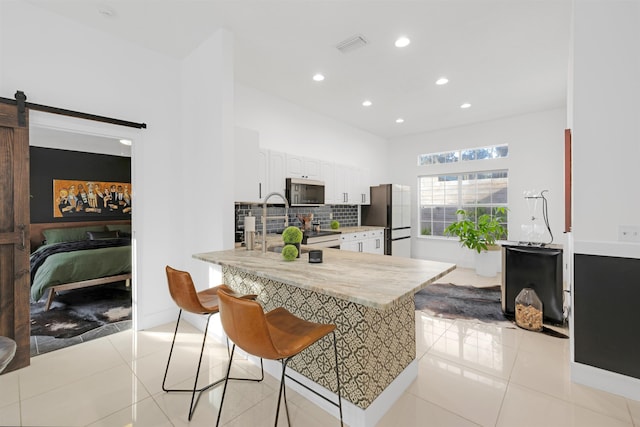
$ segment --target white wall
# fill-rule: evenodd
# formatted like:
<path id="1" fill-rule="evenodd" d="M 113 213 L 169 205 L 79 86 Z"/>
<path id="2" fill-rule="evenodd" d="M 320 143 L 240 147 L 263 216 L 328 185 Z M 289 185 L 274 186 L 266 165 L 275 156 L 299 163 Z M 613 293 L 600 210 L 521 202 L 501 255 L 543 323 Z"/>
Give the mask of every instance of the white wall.
<path id="1" fill-rule="evenodd" d="M 409 136 L 392 140 L 390 154 L 391 181 L 406 183 L 412 186 L 412 225 L 416 231 L 419 225 L 417 192 L 418 186 L 418 176 L 479 170 L 509 169 L 508 203 L 509 207 L 509 239 L 517 241 L 525 238 L 520 233 L 520 225 L 529 223 L 528 208 L 522 193 L 526 190 L 550 190 L 545 195 L 548 200 L 549 220 L 555 243 L 565 245 L 564 224 L 564 164 L 564 132 L 566 121 L 566 113 L 564 108 L 518 116 L 466 126 Z M 417 166 L 418 154 L 494 145 L 509 143 L 509 158 L 447 165 Z M 456 240 L 451 239 L 418 237 L 412 240 L 412 257 L 417 258 L 453 262 L 462 267 L 473 267 L 472 252 L 461 248 Z"/>
<path id="2" fill-rule="evenodd" d="M 577 1 L 575 9 L 573 98 L 574 110 L 573 118 L 574 204 L 573 234 L 575 240 L 586 241 L 617 242 L 619 225 L 640 225 L 640 199 L 636 185 L 638 181 L 638 162 L 640 158 L 640 79 L 640 1 L 613 1 L 607 2 Z"/>
<path id="3" fill-rule="evenodd" d="M 233 209 L 233 183 L 229 181 L 234 174 L 233 77 L 233 38 L 231 34 L 223 30 L 217 32 L 192 52 L 181 64 L 182 78 L 181 90 L 182 100 L 182 134 L 180 145 L 184 151 L 181 170 L 184 184 L 181 192 L 182 200 L 181 207 L 184 230 L 182 241 L 184 264 L 184 269 L 190 271 L 196 283 L 218 285 L 221 279 L 218 269 L 212 268 L 204 262 L 192 259 L 191 254 L 215 250 L 232 249 L 234 244 L 235 219 Z"/>
<path id="4" fill-rule="evenodd" d="M 640 243 L 618 242 L 618 226 L 623 225 L 640 226 L 640 200 L 637 187 L 638 160 L 640 156 L 640 106 L 637 101 L 640 94 L 640 2 L 631 0 L 592 1 L 574 0 L 573 71 L 571 82 L 573 167 L 573 222 L 572 243 L 575 253 L 593 255 L 640 259 Z M 640 399 L 640 380 L 584 364 L 575 362 L 573 353 L 575 333 L 571 330 L 572 352 L 571 377 L 573 381 L 634 399 Z M 601 298 L 622 298 L 604 292 Z M 624 325 L 632 330 L 638 325 Z M 578 326 L 570 319 L 571 328 Z"/>
<path id="5" fill-rule="evenodd" d="M 252 88 L 236 83 L 235 94 L 235 122 L 237 126 L 257 130 L 260 135 L 260 146 L 267 149 L 305 156 L 368 169 L 370 173 L 371 185 L 389 182 L 389 167 L 387 155 L 388 146 L 387 140 L 308 110 L 282 99 Z"/>
<path id="6" fill-rule="evenodd" d="M 173 60 L 113 38 L 20 1 L 2 0 L 1 4 L 0 33 L 2 61 L 0 65 L 0 96 L 12 98 L 17 89 L 23 90 L 31 102 L 139 122 L 146 122 L 149 128 L 137 132 L 134 141 L 132 164 L 134 199 L 133 231 L 137 249 L 136 266 L 136 301 L 138 309 L 138 327 L 145 327 L 175 319 L 175 307 L 168 294 L 163 266 L 182 259 L 182 233 L 175 226 L 183 221 L 185 214 L 178 203 L 170 202 L 165 193 L 181 194 L 182 186 L 170 161 L 181 156 L 179 132 L 179 64 Z M 113 136 L 118 134 L 119 126 L 103 125 L 103 134 Z M 54 122 L 67 123 L 61 116 L 51 115 Z M 131 132 L 130 128 L 122 128 L 123 135 Z M 77 118 L 75 122 L 88 122 Z"/>

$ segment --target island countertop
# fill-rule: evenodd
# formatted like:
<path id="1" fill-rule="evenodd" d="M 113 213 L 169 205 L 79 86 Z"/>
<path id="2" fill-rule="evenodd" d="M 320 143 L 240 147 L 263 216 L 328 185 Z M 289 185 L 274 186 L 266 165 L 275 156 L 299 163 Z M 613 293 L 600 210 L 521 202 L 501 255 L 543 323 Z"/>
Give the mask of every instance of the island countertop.
<path id="1" fill-rule="evenodd" d="M 415 293 L 455 269 L 455 264 L 431 261 L 330 249 L 323 249 L 323 263 L 308 263 L 308 253 L 293 261 L 285 261 L 279 253 L 255 251 L 251 251 L 242 248 L 238 249 L 194 254 L 193 258 L 223 266 L 230 266 L 242 271 L 262 277 L 371 307 L 384 310 L 411 294 Z"/>

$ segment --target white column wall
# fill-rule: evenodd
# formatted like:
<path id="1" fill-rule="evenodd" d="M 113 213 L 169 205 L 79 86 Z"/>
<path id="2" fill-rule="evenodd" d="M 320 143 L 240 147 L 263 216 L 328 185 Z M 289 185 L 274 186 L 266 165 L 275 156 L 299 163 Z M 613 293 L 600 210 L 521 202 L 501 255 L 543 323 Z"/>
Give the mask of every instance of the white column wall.
<path id="1" fill-rule="evenodd" d="M 199 289 L 211 280 L 211 285 L 219 285 L 220 275 L 210 271 L 208 264 L 191 259 L 193 253 L 233 248 L 235 228 L 233 186 L 234 151 L 233 146 L 234 131 L 233 120 L 234 92 L 233 87 L 233 36 L 228 32 L 222 29 L 205 41 L 184 60 L 181 67 L 182 113 L 182 136 L 179 144 L 184 151 L 182 160 L 183 186 L 180 191 L 182 199 L 180 208 L 183 213 L 183 268 L 190 271 Z"/>
<path id="2" fill-rule="evenodd" d="M 573 235 L 575 240 L 614 242 L 618 241 L 618 225 L 640 225 L 640 197 L 636 197 L 637 168 L 640 157 L 640 79 L 640 1 L 586 1 L 578 0 L 575 5 L 573 100 L 573 146 L 574 206 Z"/>
<path id="3" fill-rule="evenodd" d="M 509 240 L 522 240 L 520 225 L 529 223 L 529 212 L 523 194 L 526 189 L 549 190 L 545 195 L 548 200 L 549 220 L 555 243 L 566 245 L 564 231 L 564 131 L 566 124 L 566 111 L 562 108 L 470 125 L 398 138 L 391 141 L 390 159 L 391 181 L 406 183 L 412 186 L 412 225 L 416 236 L 419 232 L 418 176 L 486 170 L 509 169 L 508 203 L 509 207 Z M 445 238 L 412 238 L 412 257 L 416 258 L 450 262 L 454 262 L 461 267 L 473 268 L 473 252 L 461 247 L 457 240 Z M 509 143 L 509 156 L 505 159 L 486 160 L 447 165 L 418 166 L 418 155 L 428 153 L 495 145 Z"/>
<path id="4" fill-rule="evenodd" d="M 252 129 L 259 132 L 261 148 L 294 154 L 361 168 L 369 170 L 371 185 L 389 182 L 388 144 L 387 140 L 303 108 L 285 100 L 241 84 L 236 83 L 235 100 L 235 118 L 237 126 Z"/>
<path id="5" fill-rule="evenodd" d="M 573 212 L 572 245 L 575 253 L 581 254 L 640 259 L 640 243 L 620 242 L 618 238 L 618 226 L 623 225 L 640 226 L 640 200 L 636 186 L 638 163 L 640 156 L 640 106 L 637 101 L 640 94 L 640 2 L 631 0 L 596 1 L 592 0 L 574 0 L 572 76 L 570 83 L 573 160 Z M 571 374 L 573 381 L 638 400 L 640 387 L 639 379 L 573 361 L 573 329 Z M 601 298 L 620 298 L 604 291 Z"/>

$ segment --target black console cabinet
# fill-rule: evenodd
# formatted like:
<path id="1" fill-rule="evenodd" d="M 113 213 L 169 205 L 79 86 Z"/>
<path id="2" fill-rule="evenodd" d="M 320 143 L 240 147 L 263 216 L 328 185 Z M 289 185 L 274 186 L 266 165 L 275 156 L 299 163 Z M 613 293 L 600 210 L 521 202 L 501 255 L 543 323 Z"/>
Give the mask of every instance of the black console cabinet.
<path id="1" fill-rule="evenodd" d="M 545 321 L 554 324 L 560 324 L 564 323 L 563 302 L 563 250 L 557 246 L 544 247 L 521 245 L 503 245 L 502 292 L 501 304 L 503 312 L 509 316 L 515 316 L 515 299 L 523 288 L 533 288 L 543 304 L 543 316 Z"/>

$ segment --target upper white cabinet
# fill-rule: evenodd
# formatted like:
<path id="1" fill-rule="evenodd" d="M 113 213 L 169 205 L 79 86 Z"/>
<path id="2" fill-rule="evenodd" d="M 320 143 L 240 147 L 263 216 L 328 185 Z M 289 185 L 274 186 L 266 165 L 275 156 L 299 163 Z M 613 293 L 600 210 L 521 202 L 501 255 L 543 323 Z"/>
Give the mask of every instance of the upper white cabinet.
<path id="1" fill-rule="evenodd" d="M 235 140 L 234 151 L 235 169 L 234 192 L 235 200 L 241 202 L 253 202 L 258 201 L 262 198 L 260 192 L 262 184 L 266 181 L 261 181 L 260 168 L 259 132 L 250 129 L 235 127 Z"/>
<path id="2" fill-rule="evenodd" d="M 270 192 L 277 192 L 285 194 L 285 184 L 286 178 L 304 178 L 322 181 L 325 185 L 325 204 L 344 204 L 355 205 L 370 204 L 368 171 L 358 168 L 287 153 L 259 148 L 259 133 L 250 129 L 235 128 L 235 171 L 234 192 L 235 202 L 261 202 Z"/>
<path id="3" fill-rule="evenodd" d="M 320 165 L 320 176 L 319 180 L 325 182 L 325 204 L 336 204 L 335 183 L 336 182 L 335 175 L 335 164 L 332 162 L 322 161 Z"/>
<path id="4" fill-rule="evenodd" d="M 303 178 L 307 179 L 320 180 L 321 172 L 321 164 L 320 160 L 296 155 L 287 154 L 286 156 L 287 178 Z"/>
<path id="5" fill-rule="evenodd" d="M 357 205 L 370 204 L 370 197 L 368 175 L 363 169 L 343 165 L 335 164 L 335 188 L 332 192 L 335 199 L 334 204 L 344 204 Z"/>
<path id="6" fill-rule="evenodd" d="M 269 179 L 269 186 L 266 193 L 277 192 L 283 195 L 285 194 L 285 182 L 287 175 L 286 163 L 287 157 L 285 153 L 269 150 L 269 169 L 268 173 Z"/>

